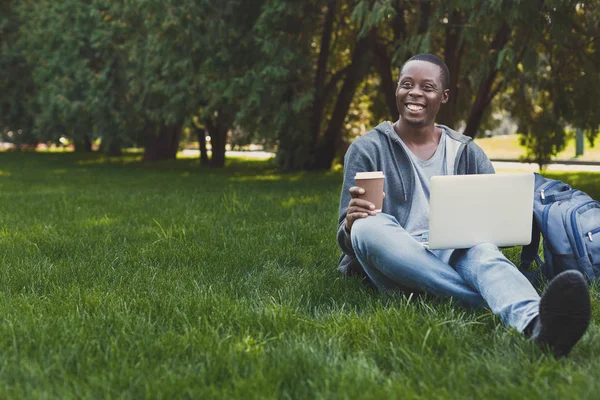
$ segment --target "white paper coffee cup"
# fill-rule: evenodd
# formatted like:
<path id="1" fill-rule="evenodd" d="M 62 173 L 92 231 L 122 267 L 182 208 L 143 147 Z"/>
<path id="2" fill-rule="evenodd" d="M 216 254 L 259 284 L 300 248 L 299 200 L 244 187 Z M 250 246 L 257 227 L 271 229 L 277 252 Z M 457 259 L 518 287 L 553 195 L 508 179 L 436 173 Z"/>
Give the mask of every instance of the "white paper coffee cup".
<path id="1" fill-rule="evenodd" d="M 355 179 L 356 186 L 363 188 L 366 192 L 358 197 L 364 199 L 374 204 L 376 212 L 381 212 L 382 210 L 384 194 L 384 175 L 382 171 L 374 171 L 370 172 L 356 172 Z"/>

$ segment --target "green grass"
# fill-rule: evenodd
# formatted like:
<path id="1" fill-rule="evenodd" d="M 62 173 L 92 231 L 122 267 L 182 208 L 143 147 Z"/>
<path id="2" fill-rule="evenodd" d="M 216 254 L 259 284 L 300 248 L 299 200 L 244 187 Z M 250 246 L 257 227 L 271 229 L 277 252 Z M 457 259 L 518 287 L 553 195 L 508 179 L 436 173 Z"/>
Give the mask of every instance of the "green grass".
<path id="1" fill-rule="evenodd" d="M 125 162 L 75 154 L 24 154 L 0 153 L 0 319 L 0 398 L 400 398 L 404 399 L 487 398 L 597 398 L 600 388 L 600 363 L 599 294 L 593 290 L 594 323 L 568 360 L 557 361 L 506 328 L 490 312 L 466 310 L 445 302 L 372 291 L 355 279 L 342 278 L 336 271 L 338 252 L 335 241 L 341 175 L 309 173 L 280 174 L 266 162 L 234 161 L 223 171 L 198 168 L 196 159 L 145 166 L 130 157 Z M 600 174 L 557 175 L 600 199 Z"/>
<path id="2" fill-rule="evenodd" d="M 519 139 L 518 135 L 507 135 L 503 136 L 497 136 L 490 138 L 480 138 L 476 139 L 476 143 L 480 146 L 491 159 L 518 159 L 525 154 L 525 149 L 519 143 Z M 590 147 L 587 138 L 584 147 L 584 154 L 579 157 L 575 158 L 575 140 L 571 139 L 568 143 L 565 149 L 553 159 L 559 161 L 571 160 L 595 162 L 600 162 L 600 145 L 596 144 L 593 148 Z"/>

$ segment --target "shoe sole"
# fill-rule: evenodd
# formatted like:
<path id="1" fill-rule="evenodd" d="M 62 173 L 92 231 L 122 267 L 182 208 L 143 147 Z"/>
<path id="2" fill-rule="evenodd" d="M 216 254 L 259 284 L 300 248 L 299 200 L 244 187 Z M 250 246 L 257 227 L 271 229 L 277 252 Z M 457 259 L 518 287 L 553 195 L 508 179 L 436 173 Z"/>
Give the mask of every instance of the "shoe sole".
<path id="1" fill-rule="evenodd" d="M 540 344 L 550 346 L 557 358 L 566 357 L 586 331 L 589 325 L 591 317 L 591 305 L 588 286 L 582 274 L 577 271 L 571 270 L 557 275 L 549 284 L 540 301 L 540 312 L 541 332 L 537 339 Z"/>

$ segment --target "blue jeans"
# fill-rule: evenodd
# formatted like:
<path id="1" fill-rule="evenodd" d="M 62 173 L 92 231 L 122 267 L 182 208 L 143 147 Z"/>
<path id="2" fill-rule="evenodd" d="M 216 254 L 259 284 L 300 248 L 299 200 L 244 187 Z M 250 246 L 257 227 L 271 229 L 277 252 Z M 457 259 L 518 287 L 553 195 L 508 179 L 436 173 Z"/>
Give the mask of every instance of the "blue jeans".
<path id="1" fill-rule="evenodd" d="M 494 244 L 483 244 L 467 249 L 444 251 L 432 251 L 425 248 L 399 224 L 395 217 L 380 212 L 378 215 L 360 219 L 354 222 L 351 232 L 352 246 L 363 269 L 377 287 L 385 289 L 406 289 L 425 292 L 438 297 L 450 297 L 462 304 L 474 307 L 489 307 L 494 314 L 499 316 L 505 325 L 522 332 L 532 319 L 539 315 L 539 295 L 526 278 L 503 254 Z"/>

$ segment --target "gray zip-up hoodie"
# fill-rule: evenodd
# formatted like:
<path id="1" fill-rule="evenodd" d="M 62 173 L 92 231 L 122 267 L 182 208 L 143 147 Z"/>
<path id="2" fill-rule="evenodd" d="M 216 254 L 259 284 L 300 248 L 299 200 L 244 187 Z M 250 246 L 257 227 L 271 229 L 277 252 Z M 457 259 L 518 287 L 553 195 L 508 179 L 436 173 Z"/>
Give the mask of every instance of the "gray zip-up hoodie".
<path id="1" fill-rule="evenodd" d="M 346 229 L 346 213 L 351 197 L 349 193 L 349 188 L 356 185 L 354 179 L 356 172 L 383 171 L 385 178 L 384 190 L 386 194 L 383 204 L 383 212 L 394 216 L 403 227 L 411 210 L 415 178 L 409 156 L 403 148 L 391 122 L 387 121 L 380 124 L 371 131 L 355 140 L 348 149 L 344 159 L 344 177 L 339 210 L 337 241 L 339 246 L 343 253 L 339 261 L 339 270 L 345 274 L 357 274 L 365 276 L 362 268 L 356 258 L 352 247 L 350 235 Z M 481 148 L 471 141 L 470 137 L 461 134 L 443 125 L 438 125 L 447 136 L 448 151 L 446 155 L 448 170 L 456 174 L 489 174 L 495 172 L 491 163 Z"/>

